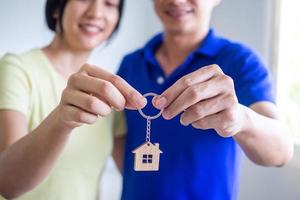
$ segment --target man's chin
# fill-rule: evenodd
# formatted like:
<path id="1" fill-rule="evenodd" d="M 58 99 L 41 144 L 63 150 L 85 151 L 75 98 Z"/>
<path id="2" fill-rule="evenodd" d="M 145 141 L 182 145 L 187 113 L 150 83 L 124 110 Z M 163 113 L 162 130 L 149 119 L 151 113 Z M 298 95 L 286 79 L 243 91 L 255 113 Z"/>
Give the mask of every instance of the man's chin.
<path id="1" fill-rule="evenodd" d="M 188 26 L 183 25 L 179 25 L 176 27 L 177 26 L 173 27 L 167 28 L 165 30 L 170 33 L 178 35 L 179 34 L 181 35 L 186 34 L 190 34 L 195 31 L 191 30 L 193 29 L 186 27 Z"/>

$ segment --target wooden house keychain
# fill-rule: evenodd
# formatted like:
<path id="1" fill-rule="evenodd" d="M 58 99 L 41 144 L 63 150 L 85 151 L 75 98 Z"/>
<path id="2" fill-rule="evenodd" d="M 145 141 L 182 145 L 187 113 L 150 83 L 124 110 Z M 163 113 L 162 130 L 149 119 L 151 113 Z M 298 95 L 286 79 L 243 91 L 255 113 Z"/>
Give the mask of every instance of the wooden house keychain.
<path id="1" fill-rule="evenodd" d="M 150 140 L 151 134 L 151 120 L 157 119 L 157 118 L 161 116 L 161 115 L 163 111 L 162 109 L 157 115 L 153 116 L 151 116 L 145 115 L 141 109 L 138 110 L 142 117 L 146 119 L 147 120 L 146 133 L 146 142 L 141 145 L 131 152 L 135 154 L 134 159 L 134 170 L 137 171 L 158 171 L 159 169 L 159 164 L 160 154 L 163 153 L 159 148 L 159 143 L 156 143 L 152 144 Z M 157 94 L 153 93 L 148 93 L 144 95 L 144 97 L 153 96 L 157 96 Z"/>

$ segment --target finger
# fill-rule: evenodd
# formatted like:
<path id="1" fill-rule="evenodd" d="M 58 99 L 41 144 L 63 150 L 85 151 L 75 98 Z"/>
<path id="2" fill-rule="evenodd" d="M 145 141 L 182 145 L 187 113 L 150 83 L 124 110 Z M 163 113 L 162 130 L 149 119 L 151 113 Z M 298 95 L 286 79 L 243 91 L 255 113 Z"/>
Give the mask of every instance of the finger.
<path id="1" fill-rule="evenodd" d="M 210 66 L 203 67 L 183 77 L 177 81 L 169 88 L 160 95 L 155 98 L 154 97 L 153 104 L 157 109 L 161 109 L 166 107 L 170 105 L 183 91 L 195 84 L 204 82 L 219 74 L 223 74 L 223 73 L 219 66 L 215 65 L 208 65 Z"/>
<path id="2" fill-rule="evenodd" d="M 64 105 L 64 108 L 66 112 L 66 120 L 72 123 L 73 123 L 74 126 L 79 126 L 83 124 L 94 124 L 97 120 L 98 116 L 91 113 L 85 111 L 75 106 L 71 105 Z"/>
<path id="3" fill-rule="evenodd" d="M 181 116 L 180 122 L 185 126 L 186 126 L 206 117 L 210 115 L 213 115 L 218 113 L 228 108 L 235 102 L 234 98 L 229 95 L 226 95 L 222 94 L 213 98 L 209 99 L 199 102 L 196 104 L 190 107 L 186 110 L 184 112 Z"/>
<path id="4" fill-rule="evenodd" d="M 111 106 L 119 110 L 123 110 L 125 106 L 125 98 L 115 86 L 109 82 L 102 79 L 95 78 L 90 76 L 80 74 L 76 74 L 71 76 L 70 80 L 71 84 L 70 82 L 71 87 L 75 90 L 80 90 L 88 94 L 94 94 L 97 96 L 101 97 L 102 100 L 106 102 Z"/>
<path id="5" fill-rule="evenodd" d="M 220 136 L 225 137 L 230 137 L 234 135 L 238 132 L 239 132 L 234 125 L 235 124 L 232 124 L 233 113 L 228 109 L 224 110 L 219 113 L 212 115 L 206 117 L 193 123 L 192 124 L 192 125 L 194 128 L 206 130 L 207 129 L 215 129 L 215 130 Z"/>
<path id="6" fill-rule="evenodd" d="M 91 65 L 85 65 L 84 71 L 85 70 L 91 76 L 93 76 L 108 81 L 114 85 L 122 94 L 125 98 L 126 102 L 126 106 L 127 108 L 136 109 L 143 108 L 147 103 L 146 99 L 136 90 L 131 86 L 123 79 L 119 76 L 114 74 L 112 74 L 98 67 Z"/>
<path id="7" fill-rule="evenodd" d="M 203 101 L 207 99 L 213 98 L 223 93 L 225 85 L 223 83 L 218 76 L 203 83 L 196 84 L 188 88 L 181 94 L 165 109 L 163 113 L 163 117 L 166 119 L 171 119 L 187 109 L 191 106 L 201 101 Z"/>
<path id="8" fill-rule="evenodd" d="M 125 107 L 128 109 L 140 109 L 146 106 L 147 102 L 146 98 L 144 97 L 136 90 L 131 86 L 122 78 L 118 76 L 114 75 L 113 76 L 110 81 L 111 82 L 112 82 L 114 86 L 116 86 L 125 98 L 126 102 L 126 103 Z"/>
<path id="9" fill-rule="evenodd" d="M 110 114 L 111 112 L 111 107 L 96 97 L 77 90 L 65 90 L 63 95 L 66 102 L 83 110 L 95 115 L 106 116 Z"/>

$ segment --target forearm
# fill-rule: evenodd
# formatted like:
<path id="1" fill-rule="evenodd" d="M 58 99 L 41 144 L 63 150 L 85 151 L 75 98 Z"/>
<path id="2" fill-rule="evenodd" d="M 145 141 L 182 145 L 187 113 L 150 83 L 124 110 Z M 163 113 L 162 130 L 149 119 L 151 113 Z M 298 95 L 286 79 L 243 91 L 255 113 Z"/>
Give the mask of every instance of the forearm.
<path id="1" fill-rule="evenodd" d="M 114 140 L 114 146 L 112 155 L 116 165 L 118 168 L 121 174 L 123 173 L 123 166 L 124 156 L 125 136 L 120 137 L 116 138 Z"/>
<path id="2" fill-rule="evenodd" d="M 291 158 L 293 154 L 293 143 L 290 137 L 289 137 L 287 129 L 279 120 L 266 117 L 257 113 L 249 108 L 243 107 L 245 112 L 245 129 L 234 136 L 235 139 L 240 145 L 244 151 L 248 158 L 257 164 L 267 166 L 281 166 L 287 163 Z"/>
<path id="3" fill-rule="evenodd" d="M 36 129 L 29 133 L 21 139 L 4 150 L 0 155 L 0 193 L 8 198 L 13 198 L 22 194 L 32 189 L 44 179 L 48 175 L 54 164 L 64 147 L 68 139 L 70 130 L 62 127 L 57 120 L 56 110 L 54 110 Z"/>

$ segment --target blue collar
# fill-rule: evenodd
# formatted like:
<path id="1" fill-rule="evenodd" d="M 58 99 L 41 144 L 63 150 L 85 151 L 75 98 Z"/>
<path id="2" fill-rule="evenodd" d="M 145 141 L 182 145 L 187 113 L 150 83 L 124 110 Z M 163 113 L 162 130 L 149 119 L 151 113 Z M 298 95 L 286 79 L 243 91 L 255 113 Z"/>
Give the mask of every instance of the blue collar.
<path id="1" fill-rule="evenodd" d="M 218 55 L 218 54 L 227 43 L 228 45 L 228 41 L 216 35 L 213 29 L 210 29 L 205 39 L 204 40 L 195 51 L 190 54 L 194 53 L 209 57 L 214 57 Z M 144 54 L 146 59 L 152 63 L 154 62 L 155 54 L 156 51 L 160 46 L 163 42 L 163 33 L 160 33 L 157 35 L 148 42 L 143 49 Z"/>

